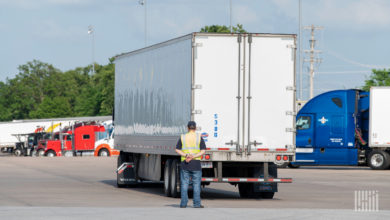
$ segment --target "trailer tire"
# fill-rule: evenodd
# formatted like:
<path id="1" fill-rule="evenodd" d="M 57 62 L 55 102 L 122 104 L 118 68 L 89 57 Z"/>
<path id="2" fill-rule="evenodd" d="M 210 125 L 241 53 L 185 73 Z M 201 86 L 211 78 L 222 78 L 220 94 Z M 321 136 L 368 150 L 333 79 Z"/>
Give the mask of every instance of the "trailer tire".
<path id="1" fill-rule="evenodd" d="M 277 168 L 287 168 L 287 167 L 289 163 L 287 162 L 275 162 L 275 163 L 277 166 Z"/>
<path id="2" fill-rule="evenodd" d="M 384 170 L 390 167 L 390 156 L 386 151 L 378 150 L 374 150 L 370 152 L 367 159 L 368 164 L 372 170 Z"/>
<path id="3" fill-rule="evenodd" d="M 301 167 L 299 165 L 295 165 L 290 163 L 289 162 L 288 167 L 291 168 L 295 169 Z"/>
<path id="4" fill-rule="evenodd" d="M 273 199 L 275 192 L 261 192 L 261 198 L 268 199 Z"/>
<path id="5" fill-rule="evenodd" d="M 45 156 L 50 157 L 55 157 L 56 155 L 56 153 L 52 150 L 48 150 L 50 151 L 46 152 Z"/>
<path id="6" fill-rule="evenodd" d="M 167 159 L 165 162 L 164 169 L 164 192 L 165 196 L 170 197 L 171 195 L 171 174 L 172 168 L 171 170 L 172 161 L 171 159 Z"/>
<path id="7" fill-rule="evenodd" d="M 98 155 L 100 157 L 109 157 L 110 155 L 109 151 L 105 148 L 103 148 L 99 150 Z"/>
<path id="8" fill-rule="evenodd" d="M 172 160 L 171 166 L 170 181 L 170 192 L 172 197 L 174 198 L 178 198 L 180 195 L 180 190 L 177 189 L 180 188 L 180 170 L 178 166 L 178 161 L 176 160 Z"/>
<path id="9" fill-rule="evenodd" d="M 241 198 L 250 198 L 253 193 L 253 190 L 250 190 L 253 188 L 251 184 L 249 183 L 240 183 L 238 184 L 239 194 Z"/>

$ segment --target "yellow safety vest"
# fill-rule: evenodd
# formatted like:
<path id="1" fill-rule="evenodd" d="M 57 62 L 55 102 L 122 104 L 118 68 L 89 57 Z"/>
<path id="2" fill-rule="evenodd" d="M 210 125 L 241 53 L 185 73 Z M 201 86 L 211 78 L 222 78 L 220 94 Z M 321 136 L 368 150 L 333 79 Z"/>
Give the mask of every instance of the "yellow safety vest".
<path id="1" fill-rule="evenodd" d="M 186 154 L 196 154 L 200 152 L 200 148 L 201 136 L 198 134 L 194 132 L 189 132 L 181 136 L 182 147 L 182 151 Z M 196 157 L 198 158 L 193 158 L 193 160 L 201 160 L 201 157 Z M 186 158 L 182 156 L 180 161 L 184 161 Z"/>

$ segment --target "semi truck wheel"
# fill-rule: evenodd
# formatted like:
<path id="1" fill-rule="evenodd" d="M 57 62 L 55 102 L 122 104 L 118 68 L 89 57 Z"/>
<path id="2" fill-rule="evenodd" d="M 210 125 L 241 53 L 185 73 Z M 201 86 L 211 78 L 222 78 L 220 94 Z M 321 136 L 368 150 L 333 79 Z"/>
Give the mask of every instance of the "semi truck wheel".
<path id="1" fill-rule="evenodd" d="M 44 156 L 44 154 L 45 154 L 43 149 L 41 149 L 37 151 L 37 156 L 40 157 Z"/>
<path id="2" fill-rule="evenodd" d="M 164 170 L 164 193 L 167 197 L 171 196 L 171 167 L 172 161 L 171 159 L 167 159 L 165 163 Z"/>
<path id="3" fill-rule="evenodd" d="M 387 169 L 390 165 L 390 156 L 387 152 L 379 150 L 374 150 L 370 152 L 367 159 L 368 161 L 368 163 L 371 168 L 371 169 L 378 170 L 382 170 Z"/>
<path id="4" fill-rule="evenodd" d="M 110 156 L 109 151 L 106 149 L 104 148 L 100 150 L 99 149 L 98 156 L 102 157 L 106 157 Z"/>
<path id="5" fill-rule="evenodd" d="M 180 197 L 179 192 L 180 194 L 180 190 L 177 189 L 180 187 L 180 174 L 178 165 L 178 161 L 177 160 L 173 160 L 171 166 L 170 185 L 171 187 L 170 192 L 172 197 L 176 198 Z"/>
<path id="6" fill-rule="evenodd" d="M 14 150 L 15 157 L 16 156 L 21 156 L 22 154 L 22 150 L 18 148 Z"/>
<path id="7" fill-rule="evenodd" d="M 54 151 L 50 150 L 46 153 L 47 158 L 48 157 L 55 157 L 56 155 L 56 153 Z"/>

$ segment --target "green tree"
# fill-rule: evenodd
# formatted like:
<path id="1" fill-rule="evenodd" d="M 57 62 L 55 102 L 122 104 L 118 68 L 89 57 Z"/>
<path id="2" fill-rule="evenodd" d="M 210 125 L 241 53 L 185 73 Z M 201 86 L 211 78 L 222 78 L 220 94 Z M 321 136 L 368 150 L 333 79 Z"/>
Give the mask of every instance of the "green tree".
<path id="1" fill-rule="evenodd" d="M 365 85 L 363 86 L 363 90 L 369 91 L 371 86 L 390 86 L 390 69 L 385 70 L 387 69 L 379 70 L 374 69 L 373 68 L 372 73 L 366 81 L 365 79 Z"/>
<path id="2" fill-rule="evenodd" d="M 0 121 L 7 121 L 15 119 L 44 118 L 59 117 L 82 116 L 111 115 L 114 103 L 114 60 L 112 57 L 108 65 L 95 65 L 96 74 L 91 74 L 92 65 L 84 67 L 78 67 L 72 70 L 62 72 L 51 65 L 37 60 L 19 66 L 19 73 L 13 78 L 0 83 Z"/>
<path id="3" fill-rule="evenodd" d="M 223 25 L 213 25 L 209 26 L 206 26 L 202 28 L 201 28 L 200 32 L 211 33 L 231 33 L 230 28 L 230 27 Z M 244 29 L 242 24 L 237 24 L 237 26 L 233 26 L 232 29 L 232 33 L 246 33 L 248 32 Z"/>
<path id="4" fill-rule="evenodd" d="M 45 97 L 42 102 L 38 107 L 37 109 L 30 112 L 30 117 L 33 118 L 51 118 L 64 117 L 68 117 L 72 116 L 72 110 L 68 100 L 66 97 L 56 97 L 52 98 L 48 97 Z"/>

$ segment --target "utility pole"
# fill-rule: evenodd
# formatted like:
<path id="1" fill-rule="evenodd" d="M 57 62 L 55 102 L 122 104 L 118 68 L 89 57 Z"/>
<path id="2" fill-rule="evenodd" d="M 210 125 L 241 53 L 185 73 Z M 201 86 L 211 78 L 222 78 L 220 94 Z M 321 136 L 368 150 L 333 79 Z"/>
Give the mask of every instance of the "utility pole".
<path id="1" fill-rule="evenodd" d="M 322 51 L 314 49 L 316 40 L 315 39 L 315 31 L 317 30 L 321 30 L 324 28 L 321 26 L 316 26 L 313 25 L 309 26 L 305 26 L 304 29 L 307 29 L 311 30 L 311 37 L 309 41 L 310 45 L 310 50 L 304 50 L 306 51 L 304 52 L 309 54 L 309 59 L 305 59 L 304 61 L 306 62 L 310 62 L 310 99 L 313 98 L 314 90 L 314 81 L 313 83 L 314 75 L 314 65 L 315 63 L 319 63 L 323 60 L 321 59 L 316 57 L 317 54 L 322 52 Z"/>
<path id="2" fill-rule="evenodd" d="M 94 29 L 92 25 L 89 25 L 88 28 L 88 34 L 91 35 L 92 52 L 92 74 L 95 74 L 95 70 L 94 66 L 95 60 L 95 54 L 94 56 L 95 50 L 94 34 Z"/>

